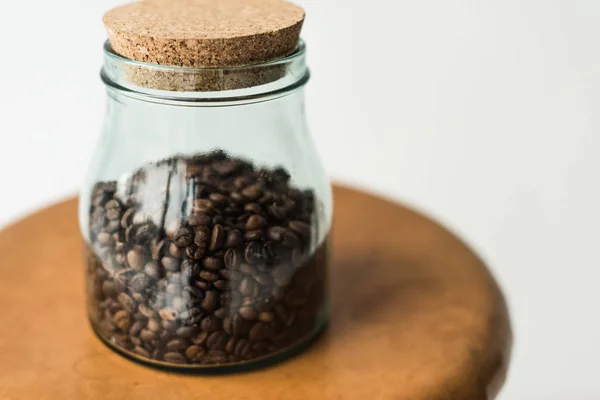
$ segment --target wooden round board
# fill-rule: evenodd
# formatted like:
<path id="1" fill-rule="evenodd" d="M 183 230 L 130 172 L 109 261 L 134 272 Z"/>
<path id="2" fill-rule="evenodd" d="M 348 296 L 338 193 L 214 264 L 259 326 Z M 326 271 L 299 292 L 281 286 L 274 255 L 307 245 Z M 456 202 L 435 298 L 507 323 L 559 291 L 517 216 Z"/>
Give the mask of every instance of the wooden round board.
<path id="1" fill-rule="evenodd" d="M 0 380 L 0 399 L 38 399 L 53 400 L 76 399 L 161 399 L 293 400 L 308 399 L 482 400 L 494 398 L 503 382 L 510 355 L 511 333 L 505 301 L 498 287 L 481 260 L 458 239 L 434 222 L 404 207 L 358 191 L 336 188 L 332 282 L 332 320 L 328 331 L 307 350 L 294 358 L 269 368 L 231 375 L 176 374 L 153 369 L 126 359 L 107 348 L 92 332 L 86 317 L 81 244 L 79 235 L 75 199 L 47 208 L 0 232 Z"/>

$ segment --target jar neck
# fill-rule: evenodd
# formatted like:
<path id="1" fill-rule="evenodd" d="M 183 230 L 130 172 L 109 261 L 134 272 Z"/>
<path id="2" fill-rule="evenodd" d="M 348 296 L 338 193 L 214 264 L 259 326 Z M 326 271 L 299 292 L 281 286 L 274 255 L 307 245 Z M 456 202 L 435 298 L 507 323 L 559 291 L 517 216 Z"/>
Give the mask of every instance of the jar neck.
<path id="1" fill-rule="evenodd" d="M 301 40 L 295 52 L 287 57 L 264 63 L 252 65 L 218 68 L 205 68 L 170 66 L 146 63 L 128 59 L 116 54 L 107 40 L 104 47 L 104 65 L 101 73 L 101 77 L 106 86 L 117 95 L 152 103 L 202 107 L 232 105 L 269 101 L 289 94 L 304 86 L 308 82 L 310 74 L 306 64 L 305 45 Z"/>

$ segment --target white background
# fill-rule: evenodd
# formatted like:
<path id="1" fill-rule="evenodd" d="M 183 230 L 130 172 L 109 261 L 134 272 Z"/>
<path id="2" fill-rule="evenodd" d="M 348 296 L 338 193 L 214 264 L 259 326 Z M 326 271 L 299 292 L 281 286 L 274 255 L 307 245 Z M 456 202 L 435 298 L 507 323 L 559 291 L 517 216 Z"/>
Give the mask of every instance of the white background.
<path id="1" fill-rule="evenodd" d="M 332 177 L 402 200 L 438 218 L 467 240 L 488 262 L 504 288 L 511 307 L 516 339 L 511 372 L 501 399 L 600 399 L 599 359 L 600 209 L 600 2 L 596 0 L 423 0 L 419 1 L 363 0 L 300 0 L 310 14 L 303 34 L 309 45 L 309 60 L 313 73 L 307 97 L 312 129 Z M 98 77 L 103 39 L 102 14 L 119 0 L 75 0 L 31 1 L 3 0 L 0 6 L 0 33 L 3 45 L 0 54 L 0 130 L 3 141 L 0 151 L 0 175 L 3 184 L 0 224 L 6 224 L 33 210 L 77 190 L 99 132 L 104 110 L 104 90 Z"/>

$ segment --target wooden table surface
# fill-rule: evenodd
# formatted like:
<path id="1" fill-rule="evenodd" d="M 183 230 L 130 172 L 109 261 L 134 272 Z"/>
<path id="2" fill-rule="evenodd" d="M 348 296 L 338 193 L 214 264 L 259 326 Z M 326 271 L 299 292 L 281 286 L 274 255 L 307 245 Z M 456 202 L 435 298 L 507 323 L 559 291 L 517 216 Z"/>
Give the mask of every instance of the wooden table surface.
<path id="1" fill-rule="evenodd" d="M 162 399 L 292 400 L 309 399 L 481 400 L 494 398 L 503 382 L 510 355 L 511 333 L 506 304 L 499 289 L 482 261 L 458 239 L 436 223 L 404 207 L 358 191 L 336 188 L 332 280 L 333 314 L 329 330 L 309 349 L 295 358 L 266 369 L 232 375 L 184 375 L 155 370 L 128 360 L 108 349 L 92 332 L 85 313 L 82 257 L 75 200 L 70 200 L 41 211 L 0 232 L 0 399 L 68 400 L 73 399 Z"/>

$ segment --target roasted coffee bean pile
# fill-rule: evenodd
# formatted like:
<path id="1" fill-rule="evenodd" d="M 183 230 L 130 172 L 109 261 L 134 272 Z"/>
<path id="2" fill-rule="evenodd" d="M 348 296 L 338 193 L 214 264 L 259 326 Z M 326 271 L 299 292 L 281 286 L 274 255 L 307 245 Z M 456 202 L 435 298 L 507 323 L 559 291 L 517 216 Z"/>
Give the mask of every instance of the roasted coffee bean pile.
<path id="1" fill-rule="evenodd" d="M 301 191 L 290 186 L 288 173 L 282 169 L 258 169 L 247 161 L 231 158 L 221 152 L 189 157 L 177 157 L 149 165 L 122 182 L 99 182 L 93 189 L 89 223 L 89 243 L 87 247 L 87 286 L 91 321 L 97 333 L 109 343 L 146 360 L 176 365 L 201 366 L 234 365 L 264 358 L 303 342 L 323 324 L 326 296 L 327 241 L 318 247 L 315 201 L 312 191 Z"/>

